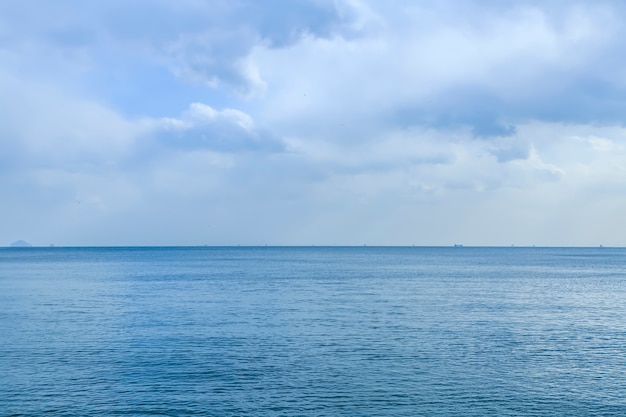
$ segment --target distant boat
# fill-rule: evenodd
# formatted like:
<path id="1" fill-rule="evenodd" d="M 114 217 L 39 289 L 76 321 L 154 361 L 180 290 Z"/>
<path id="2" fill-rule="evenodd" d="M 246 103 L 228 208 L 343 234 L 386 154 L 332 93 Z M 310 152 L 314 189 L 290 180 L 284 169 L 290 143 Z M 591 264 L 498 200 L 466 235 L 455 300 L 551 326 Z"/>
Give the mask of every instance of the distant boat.
<path id="1" fill-rule="evenodd" d="M 463 245 L 461 244 L 454 244 L 454 247 L 463 247 Z"/>

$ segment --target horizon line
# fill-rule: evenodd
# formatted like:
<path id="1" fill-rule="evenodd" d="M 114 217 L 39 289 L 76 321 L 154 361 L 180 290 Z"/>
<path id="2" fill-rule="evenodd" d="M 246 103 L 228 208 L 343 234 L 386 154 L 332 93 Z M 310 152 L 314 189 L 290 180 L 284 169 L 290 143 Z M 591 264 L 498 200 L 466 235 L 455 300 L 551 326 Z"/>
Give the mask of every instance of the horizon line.
<path id="1" fill-rule="evenodd" d="M 296 245 L 244 244 L 225 244 L 175 245 L 152 245 L 148 244 L 140 245 L 58 245 L 54 244 L 46 245 L 34 245 L 30 244 L 27 246 L 14 246 L 10 245 L 0 246 L 0 248 L 22 249 L 41 248 L 53 249 L 58 248 L 238 248 L 303 248 L 362 248 L 366 247 L 373 248 L 455 248 L 459 249 L 468 248 L 626 248 L 626 246 L 601 245 L 493 245 L 473 245 L 459 244 L 437 245 L 424 245 L 412 244 L 408 245 L 402 244 L 398 245 L 366 244 L 359 245 L 325 244 Z"/>

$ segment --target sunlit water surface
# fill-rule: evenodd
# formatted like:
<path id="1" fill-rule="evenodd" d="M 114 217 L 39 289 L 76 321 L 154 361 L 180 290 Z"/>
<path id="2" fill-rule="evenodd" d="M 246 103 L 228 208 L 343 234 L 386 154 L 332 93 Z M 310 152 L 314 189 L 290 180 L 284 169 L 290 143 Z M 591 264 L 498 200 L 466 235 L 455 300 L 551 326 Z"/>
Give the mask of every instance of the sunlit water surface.
<path id="1" fill-rule="evenodd" d="M 626 416 L 626 250 L 606 248 L 265 248 L 201 248 L 58 248 L 0 249 L 0 416 L 36 415 L 81 416 L 109 415 L 224 416 Z"/>

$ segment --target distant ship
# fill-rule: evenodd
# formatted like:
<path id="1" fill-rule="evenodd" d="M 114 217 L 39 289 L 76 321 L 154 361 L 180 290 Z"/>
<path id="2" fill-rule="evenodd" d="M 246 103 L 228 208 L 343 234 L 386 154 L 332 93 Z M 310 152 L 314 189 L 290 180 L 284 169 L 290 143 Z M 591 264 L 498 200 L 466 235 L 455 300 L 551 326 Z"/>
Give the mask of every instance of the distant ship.
<path id="1" fill-rule="evenodd" d="M 454 247 L 463 247 L 463 245 L 461 244 L 454 244 Z"/>

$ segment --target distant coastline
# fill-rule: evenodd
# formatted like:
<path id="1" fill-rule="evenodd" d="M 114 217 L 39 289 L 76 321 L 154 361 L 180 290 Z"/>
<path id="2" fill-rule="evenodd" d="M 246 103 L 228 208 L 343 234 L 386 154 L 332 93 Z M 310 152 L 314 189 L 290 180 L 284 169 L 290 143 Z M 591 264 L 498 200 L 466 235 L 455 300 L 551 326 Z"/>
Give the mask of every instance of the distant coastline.
<path id="1" fill-rule="evenodd" d="M 10 247 L 18 247 L 23 248 L 28 247 L 32 247 L 32 246 L 29 242 L 22 240 L 17 240 L 10 245 Z"/>

